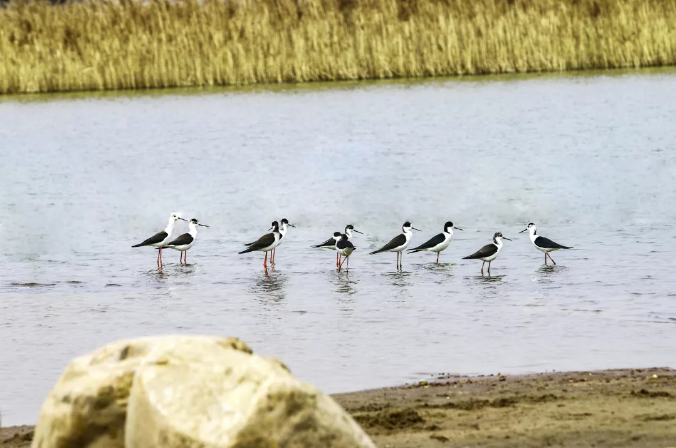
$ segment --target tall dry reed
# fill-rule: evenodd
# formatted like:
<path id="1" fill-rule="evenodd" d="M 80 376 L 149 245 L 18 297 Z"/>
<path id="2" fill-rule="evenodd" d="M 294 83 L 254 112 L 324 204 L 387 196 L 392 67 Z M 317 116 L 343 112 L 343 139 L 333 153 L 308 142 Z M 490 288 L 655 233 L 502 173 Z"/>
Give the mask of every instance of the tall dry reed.
<path id="1" fill-rule="evenodd" d="M 108 2 L 89 1 L 52 6 L 42 2 L 15 1 L 0 10 L 0 93 L 34 92 L 293 82 L 590 69 L 667 65 L 676 63 L 676 0 L 218 0 L 170 2 L 165 0 Z"/>

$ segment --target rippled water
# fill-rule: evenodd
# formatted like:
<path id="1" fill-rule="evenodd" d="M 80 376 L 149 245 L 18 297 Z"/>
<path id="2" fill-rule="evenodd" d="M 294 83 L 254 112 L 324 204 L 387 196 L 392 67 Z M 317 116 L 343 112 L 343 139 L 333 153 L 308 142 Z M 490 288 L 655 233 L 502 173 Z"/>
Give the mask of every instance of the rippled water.
<path id="1" fill-rule="evenodd" d="M 114 339 L 164 333 L 208 333 L 241 337 L 259 353 L 282 358 L 298 376 L 331 392 L 392 385 L 444 371 L 467 374 L 668 365 L 676 358 L 676 263 L 673 258 L 676 241 L 676 73 L 673 69 L 612 75 L 509 77 L 264 89 L 61 96 L 5 98 L 0 102 L 0 150 L 2 157 L 0 224 L 3 238 L 0 259 L 0 406 L 4 424 L 34 423 L 41 401 L 71 358 Z M 155 250 L 129 247 L 163 228 L 171 210 L 212 226 L 201 230 L 185 267 L 178 266 L 178 252 L 166 251 L 164 272 L 155 271 Z M 403 272 L 395 271 L 395 254 L 367 255 L 367 251 L 395 236 L 406 219 L 424 231 L 414 235 L 414 245 L 441 231 L 446 219 L 463 228 L 436 266 L 432 254 L 405 255 Z M 296 225 L 278 251 L 276 268 L 264 274 L 261 254 L 237 255 L 243 244 L 266 231 L 271 221 L 285 217 Z M 309 249 L 349 223 L 367 234 L 357 236 L 349 273 L 334 271 L 334 252 Z M 557 267 L 543 267 L 543 257 L 520 231 L 529 220 L 537 223 L 541 234 L 576 249 L 553 253 Z M 480 262 L 460 259 L 488 243 L 496 230 L 511 238 L 492 267 L 493 278 L 479 276 Z"/>

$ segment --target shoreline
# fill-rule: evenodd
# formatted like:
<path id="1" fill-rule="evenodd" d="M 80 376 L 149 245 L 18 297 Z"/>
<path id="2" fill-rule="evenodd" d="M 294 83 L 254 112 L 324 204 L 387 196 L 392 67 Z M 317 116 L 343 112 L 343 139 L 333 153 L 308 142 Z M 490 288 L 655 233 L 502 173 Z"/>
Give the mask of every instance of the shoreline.
<path id="1" fill-rule="evenodd" d="M 332 395 L 357 421 L 379 447 L 400 448 L 441 447 L 538 447 L 542 446 L 565 447 L 590 447 L 597 446 L 655 448 L 676 447 L 676 370 L 671 368 L 639 368 L 592 371 L 558 372 L 518 375 L 448 376 L 417 384 Z M 30 446 L 34 426 L 25 425 L 0 429 L 0 447 L 5 448 L 26 448 Z"/>

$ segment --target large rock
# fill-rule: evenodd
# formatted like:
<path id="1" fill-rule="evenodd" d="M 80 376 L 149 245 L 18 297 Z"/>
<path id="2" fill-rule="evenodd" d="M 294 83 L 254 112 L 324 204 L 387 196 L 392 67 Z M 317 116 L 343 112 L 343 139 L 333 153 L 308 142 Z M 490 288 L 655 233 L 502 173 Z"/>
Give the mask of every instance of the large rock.
<path id="1" fill-rule="evenodd" d="M 39 448 L 73 448 L 80 447 L 103 448 L 123 448 L 127 405 L 135 375 L 140 368 L 156 365 L 199 363 L 210 358 L 233 352 L 248 354 L 252 351 L 242 342 L 235 339 L 211 337 L 172 336 L 145 338 L 114 342 L 87 355 L 77 358 L 71 362 L 43 404 L 32 447 Z"/>
<path id="2" fill-rule="evenodd" d="M 348 448 L 375 447 L 359 427 L 332 399 L 316 389 L 295 379 L 280 361 L 254 356 L 244 342 L 235 339 L 200 336 L 165 336 L 115 342 L 72 362 L 44 403 L 36 430 L 32 448 L 151 448 L 232 447 L 242 448 L 323 447 Z"/>

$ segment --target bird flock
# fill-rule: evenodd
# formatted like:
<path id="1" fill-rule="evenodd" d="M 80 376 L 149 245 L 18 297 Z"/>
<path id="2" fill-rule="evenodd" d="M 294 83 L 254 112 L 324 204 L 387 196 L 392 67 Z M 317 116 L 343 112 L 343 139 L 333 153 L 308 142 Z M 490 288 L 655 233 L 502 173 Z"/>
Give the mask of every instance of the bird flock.
<path id="1" fill-rule="evenodd" d="M 186 220 L 176 212 L 170 214 L 166 228 L 140 243 L 131 247 L 151 246 L 158 249 L 157 262 L 158 269 L 163 269 L 162 248 L 170 248 L 180 252 L 180 264 L 187 264 L 187 252 L 193 245 L 197 235 L 197 226 L 210 227 L 199 223 L 197 219 Z M 462 230 L 449 221 L 444 224 L 443 231 L 419 246 L 409 249 L 414 229 L 420 232 L 407 221 L 402 226 L 402 233 L 393 238 L 381 248 L 371 252 L 370 255 L 387 252 L 397 252 L 397 268 L 401 268 L 404 250 L 410 253 L 425 251 L 437 253 L 436 263 L 439 263 L 439 254 L 450 246 L 455 230 Z M 256 251 L 265 253 L 263 265 L 267 269 L 268 255 L 270 251 L 270 264 L 274 266 L 276 249 L 282 242 L 290 227 L 296 227 L 283 218 L 281 222 L 273 221 L 269 231 L 254 242 L 245 243 L 245 248 L 238 254 L 244 254 Z M 363 234 L 350 224 L 345 227 L 344 233 L 334 232 L 333 236 L 322 243 L 310 247 L 315 248 L 336 250 L 336 268 L 341 271 L 344 263 L 349 270 L 349 258 L 356 248 L 350 240 L 353 236 L 353 232 Z M 462 258 L 482 260 L 481 274 L 483 277 L 485 262 L 489 263 L 487 272 L 490 277 L 491 262 L 496 259 L 503 247 L 503 240 L 512 241 L 501 233 L 496 231 L 491 242 L 474 253 Z M 537 249 L 544 253 L 546 266 L 549 258 L 555 265 L 556 263 L 549 252 L 572 248 L 557 243 L 547 238 L 537 235 L 537 229 L 534 223 L 529 223 L 526 228 L 519 233 L 528 232 L 532 243 Z M 189 231 L 172 240 L 172 234 L 177 220 L 188 221 Z"/>

